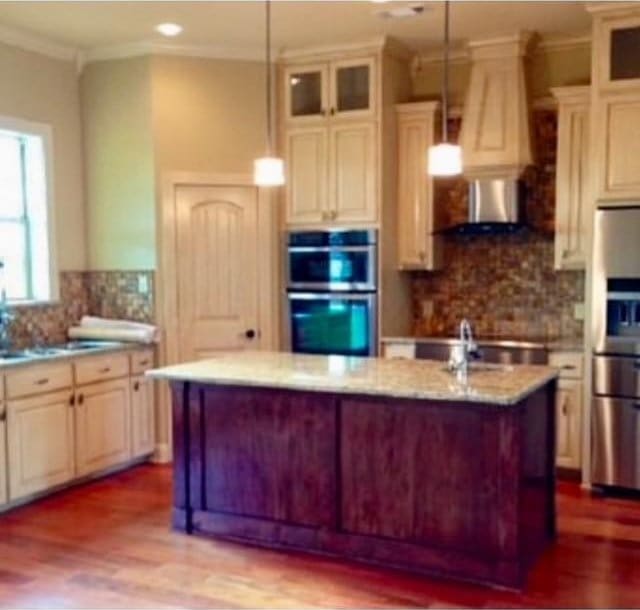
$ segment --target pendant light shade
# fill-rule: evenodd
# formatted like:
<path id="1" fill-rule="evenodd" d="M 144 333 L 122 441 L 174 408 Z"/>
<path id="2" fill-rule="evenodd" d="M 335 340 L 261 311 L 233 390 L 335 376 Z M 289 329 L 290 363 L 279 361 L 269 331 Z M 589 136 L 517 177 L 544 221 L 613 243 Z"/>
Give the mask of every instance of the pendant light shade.
<path id="1" fill-rule="evenodd" d="M 462 173 L 462 153 L 461 146 L 448 142 L 448 93 L 449 71 L 449 0 L 445 0 L 445 15 L 444 38 L 443 65 L 442 102 L 442 143 L 429 147 L 427 168 L 428 174 L 432 176 L 454 176 Z"/>
<path id="2" fill-rule="evenodd" d="M 271 33 L 270 0 L 265 0 L 265 20 L 266 24 L 265 41 L 266 97 L 266 124 L 267 132 L 266 155 L 254 161 L 254 185 L 262 187 L 266 187 L 279 186 L 285 184 L 284 164 L 283 160 L 273 155 L 272 120 L 272 97 L 271 76 L 272 72 L 271 59 Z"/>
<path id="3" fill-rule="evenodd" d="M 461 147 L 447 142 L 432 146 L 428 150 L 428 174 L 434 176 L 454 176 L 459 175 L 462 171 L 462 160 Z"/>
<path id="4" fill-rule="evenodd" d="M 254 161 L 254 183 L 258 186 L 280 186 L 285 183 L 284 168 L 284 163 L 282 159 L 275 157 L 262 157 Z"/>

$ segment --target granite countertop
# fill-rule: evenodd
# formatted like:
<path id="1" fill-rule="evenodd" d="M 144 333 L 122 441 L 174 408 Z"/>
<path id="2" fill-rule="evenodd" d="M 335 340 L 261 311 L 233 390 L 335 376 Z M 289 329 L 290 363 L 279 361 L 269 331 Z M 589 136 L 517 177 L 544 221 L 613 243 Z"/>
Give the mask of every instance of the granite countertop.
<path id="1" fill-rule="evenodd" d="M 39 354 L 21 358 L 14 358 L 3 360 L 0 356 L 0 373 L 6 369 L 12 369 L 18 367 L 34 365 L 69 359 L 76 359 L 82 357 L 122 351 L 132 351 L 147 348 L 153 349 L 154 345 L 138 343 L 109 341 L 99 342 L 91 342 L 83 343 L 96 343 L 90 347 L 81 349 L 69 350 L 63 350 L 58 346 L 46 346 L 56 349 L 55 353 Z"/>
<path id="2" fill-rule="evenodd" d="M 493 337 L 489 338 L 475 337 L 476 341 L 479 345 L 513 347 L 540 349 L 546 349 L 550 351 L 564 351 L 581 352 L 585 349 L 582 339 L 572 338 L 545 338 Z M 382 343 L 452 343 L 458 340 L 453 337 L 441 337 L 437 336 L 429 337 L 403 336 L 382 337 Z"/>
<path id="3" fill-rule="evenodd" d="M 457 381 L 455 375 L 447 371 L 444 363 L 430 360 L 396 360 L 377 358 L 355 358 L 339 356 L 319 356 L 295 354 L 284 352 L 225 352 L 207 360 L 176 365 L 147 372 L 152 378 L 217 384 L 289 389 L 308 391 L 385 396 L 400 398 L 472 402 L 503 406 L 514 405 L 557 376 L 557 370 L 544 366 L 522 365 L 486 365 L 470 372 L 466 385 Z"/>

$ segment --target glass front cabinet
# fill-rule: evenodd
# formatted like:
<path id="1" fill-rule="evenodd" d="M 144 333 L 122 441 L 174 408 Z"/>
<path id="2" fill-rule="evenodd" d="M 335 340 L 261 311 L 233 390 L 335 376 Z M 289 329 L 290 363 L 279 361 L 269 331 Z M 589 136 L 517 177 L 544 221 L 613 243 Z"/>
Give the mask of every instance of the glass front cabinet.
<path id="1" fill-rule="evenodd" d="M 324 63 L 303 64 L 290 66 L 285 69 L 284 76 L 286 121 L 297 123 L 315 121 L 331 117 L 338 118 L 362 118 L 371 117 L 375 112 L 375 58 L 358 58 L 338 60 Z"/>

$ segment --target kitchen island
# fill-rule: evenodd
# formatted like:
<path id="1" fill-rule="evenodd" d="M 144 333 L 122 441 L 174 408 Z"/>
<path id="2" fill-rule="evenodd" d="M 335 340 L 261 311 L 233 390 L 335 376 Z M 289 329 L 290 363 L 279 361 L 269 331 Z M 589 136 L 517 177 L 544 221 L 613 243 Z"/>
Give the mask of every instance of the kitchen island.
<path id="1" fill-rule="evenodd" d="M 465 383 L 457 380 L 441 362 L 312 356 L 273 352 L 224 353 L 209 360 L 172 366 L 148 373 L 171 382 L 173 401 L 174 483 L 173 525 L 187 533 L 211 535 L 258 545 L 328 554 L 421 572 L 516 588 L 522 586 L 529 566 L 555 536 L 554 467 L 556 370 L 539 366 L 485 366 L 471 371 Z"/>

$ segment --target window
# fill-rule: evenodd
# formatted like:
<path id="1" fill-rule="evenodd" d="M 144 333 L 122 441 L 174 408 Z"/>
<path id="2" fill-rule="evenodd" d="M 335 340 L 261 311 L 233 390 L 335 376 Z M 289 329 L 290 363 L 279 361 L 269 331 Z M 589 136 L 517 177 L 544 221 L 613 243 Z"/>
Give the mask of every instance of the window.
<path id="1" fill-rule="evenodd" d="M 50 178 L 48 174 L 51 144 L 50 129 L 46 126 L 0 117 L 0 261 L 2 265 L 0 272 L 0 291 L 4 291 L 8 300 L 15 302 L 48 301 L 57 299 L 57 283 L 52 246 L 53 239 L 49 200 L 51 195 Z"/>

